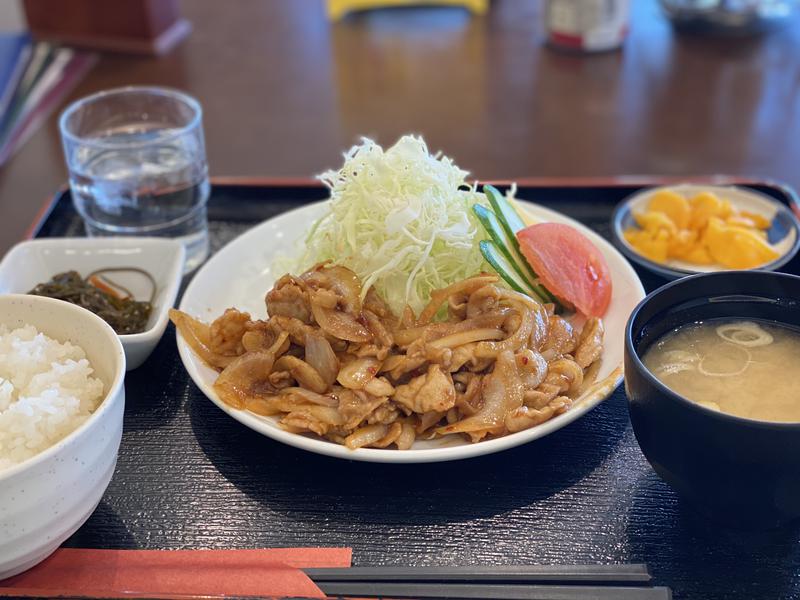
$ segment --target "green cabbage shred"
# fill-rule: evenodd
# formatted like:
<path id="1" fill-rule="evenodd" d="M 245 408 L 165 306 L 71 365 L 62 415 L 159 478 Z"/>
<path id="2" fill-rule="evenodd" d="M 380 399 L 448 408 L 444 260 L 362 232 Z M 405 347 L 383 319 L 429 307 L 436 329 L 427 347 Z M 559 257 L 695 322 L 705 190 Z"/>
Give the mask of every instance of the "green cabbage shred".
<path id="1" fill-rule="evenodd" d="M 341 169 L 324 172 L 318 177 L 330 190 L 328 212 L 311 227 L 296 267 L 302 272 L 320 261 L 330 260 L 351 268 L 363 281 L 362 298 L 373 287 L 398 316 L 407 304 L 418 314 L 429 300 L 432 291 L 481 272 L 491 270 L 478 248 L 484 233 L 471 208 L 474 203 L 487 204 L 484 195 L 466 182 L 467 172 L 459 168 L 446 156 L 430 154 L 423 138 L 407 135 L 386 151 L 373 141 L 365 138 L 344 155 L 345 161 Z"/>

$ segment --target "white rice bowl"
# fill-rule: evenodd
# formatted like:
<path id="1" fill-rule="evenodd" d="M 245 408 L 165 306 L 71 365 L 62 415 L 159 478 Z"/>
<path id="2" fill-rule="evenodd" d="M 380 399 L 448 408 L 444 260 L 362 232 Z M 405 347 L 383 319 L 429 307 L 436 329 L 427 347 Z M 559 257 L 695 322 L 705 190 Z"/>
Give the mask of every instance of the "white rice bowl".
<path id="1" fill-rule="evenodd" d="M 31 324 L 12 330 L 0 324 L 0 472 L 39 453 L 60 441 L 86 421 L 104 399 L 104 386 L 101 380 L 92 376 L 94 372 L 83 349 L 68 342 L 62 343 L 39 332 Z"/>
<path id="2" fill-rule="evenodd" d="M 120 338 L 109 325 L 90 311 L 61 300 L 24 294 L 0 294 L 0 376 L 3 389 L 0 413 L 0 580 L 26 570 L 52 553 L 89 518 L 103 495 L 113 475 L 121 439 L 125 401 L 124 381 L 126 361 Z"/>

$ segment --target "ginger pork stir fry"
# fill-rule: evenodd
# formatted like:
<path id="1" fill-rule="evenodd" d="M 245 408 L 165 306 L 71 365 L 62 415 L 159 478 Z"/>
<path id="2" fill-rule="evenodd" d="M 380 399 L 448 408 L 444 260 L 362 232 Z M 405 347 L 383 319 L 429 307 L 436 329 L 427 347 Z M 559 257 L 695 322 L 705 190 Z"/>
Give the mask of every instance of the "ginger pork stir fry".
<path id="1" fill-rule="evenodd" d="M 219 397 L 230 406 L 263 415 L 279 415 L 282 427 L 296 433 L 311 432 L 354 449 L 364 447 L 408 449 L 417 438 L 427 439 L 448 434 L 463 434 L 473 442 L 530 428 L 568 410 L 583 385 L 586 369 L 601 356 L 604 327 L 599 319 L 589 319 L 580 333 L 549 307 L 499 285 L 495 275 L 478 275 L 434 292 L 428 306 L 417 316 L 407 307 L 402 316 L 395 316 L 371 288 L 361 300 L 361 282 L 353 272 L 342 266 L 321 263 L 299 277 L 284 275 L 266 295 L 268 320 L 252 320 L 249 314 L 229 309 L 209 326 L 178 310 L 170 314 L 184 339 L 207 364 L 221 371 L 214 385 Z"/>

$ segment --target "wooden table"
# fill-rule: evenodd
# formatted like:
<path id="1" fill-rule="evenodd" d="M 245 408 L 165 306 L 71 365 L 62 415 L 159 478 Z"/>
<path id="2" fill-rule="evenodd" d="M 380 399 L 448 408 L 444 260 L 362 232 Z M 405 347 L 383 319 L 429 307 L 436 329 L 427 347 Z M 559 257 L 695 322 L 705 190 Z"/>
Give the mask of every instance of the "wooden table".
<path id="1" fill-rule="evenodd" d="M 181 87 L 203 103 L 211 174 L 307 177 L 339 163 L 341 153 L 362 135 L 374 136 L 385 145 L 407 131 L 420 132 L 434 149 L 441 149 L 479 178 L 514 178 L 526 176 L 589 177 L 634 174 L 684 175 L 705 174 L 760 175 L 800 186 L 800 23 L 760 40 L 710 40 L 675 36 L 653 0 L 636 0 L 631 35 L 623 52 L 589 56 L 566 55 L 542 46 L 541 1 L 496 0 L 488 17 L 476 18 L 454 9 L 390 10 L 352 16 L 333 26 L 326 21 L 320 0 L 237 0 L 235 9 L 216 0 L 193 0 L 182 5 L 195 30 L 182 46 L 161 59 L 106 55 L 72 95 L 73 99 L 98 90 L 128 84 L 151 84 Z M 54 115 L 10 163 L 0 169 L 0 253 L 21 238 L 43 200 L 65 181 L 65 169 Z"/>

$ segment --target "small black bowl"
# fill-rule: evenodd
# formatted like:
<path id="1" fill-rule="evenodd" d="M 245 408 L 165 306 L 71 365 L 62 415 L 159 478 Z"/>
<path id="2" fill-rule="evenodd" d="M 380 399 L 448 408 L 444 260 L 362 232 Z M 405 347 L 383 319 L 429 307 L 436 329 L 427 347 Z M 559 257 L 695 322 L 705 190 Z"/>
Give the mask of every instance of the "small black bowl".
<path id="1" fill-rule="evenodd" d="M 769 320 L 796 328 L 800 327 L 800 277 L 779 273 L 755 271 L 729 271 L 686 277 L 666 285 L 647 296 L 632 313 L 625 332 L 625 386 L 634 433 L 644 454 L 656 472 L 669 484 L 707 515 L 732 526 L 749 529 L 775 527 L 800 517 L 800 423 L 782 423 L 759 421 L 734 416 L 704 408 L 671 391 L 644 366 L 641 357 L 651 344 L 667 332 L 683 324 L 720 317 Z M 800 402 L 800 382 L 796 382 L 798 389 L 797 401 Z M 769 386 L 765 385 L 764 394 L 770 394 Z"/>

